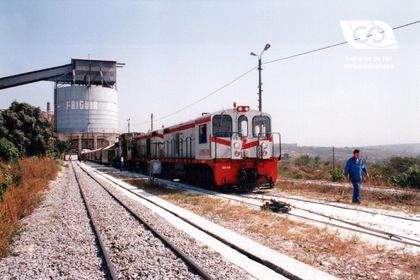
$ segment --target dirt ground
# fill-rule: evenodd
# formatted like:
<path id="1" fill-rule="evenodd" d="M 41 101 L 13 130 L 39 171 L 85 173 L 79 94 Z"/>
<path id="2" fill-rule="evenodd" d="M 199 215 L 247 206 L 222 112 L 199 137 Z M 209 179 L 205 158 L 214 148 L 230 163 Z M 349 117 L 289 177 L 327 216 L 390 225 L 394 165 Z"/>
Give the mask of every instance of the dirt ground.
<path id="1" fill-rule="evenodd" d="M 212 198 L 201 195 L 193 195 L 174 190 L 168 189 L 162 186 L 150 186 L 143 181 L 126 179 L 125 181 L 137 186 L 160 197 L 192 211 L 218 224 L 251 238 L 256 241 L 280 252 L 304 262 L 343 279 L 420 279 L 420 256 L 408 254 L 402 250 L 392 250 L 370 245 L 361 241 L 355 236 L 345 239 L 324 229 L 290 219 L 286 216 L 276 215 L 269 212 L 254 209 L 244 206 L 230 203 L 224 200 Z"/>
<path id="2" fill-rule="evenodd" d="M 351 204 L 352 192 L 352 188 L 349 184 L 325 182 L 326 181 L 293 180 L 285 179 L 287 180 L 280 180 L 276 185 L 274 191 L 283 194 L 287 194 L 300 196 L 308 198 L 313 198 L 336 202 Z M 361 193 L 361 205 L 368 207 L 420 214 L 420 191 L 397 189 L 384 188 L 371 186 L 366 186 L 366 184 L 362 184 Z"/>

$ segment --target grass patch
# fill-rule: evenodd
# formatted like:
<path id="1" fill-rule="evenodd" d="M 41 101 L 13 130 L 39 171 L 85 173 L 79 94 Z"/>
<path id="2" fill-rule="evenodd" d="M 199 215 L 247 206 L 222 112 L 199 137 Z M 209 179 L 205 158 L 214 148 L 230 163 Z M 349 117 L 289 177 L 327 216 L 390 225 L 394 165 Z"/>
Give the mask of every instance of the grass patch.
<path id="1" fill-rule="evenodd" d="M 346 238 L 340 237 L 338 232 L 331 232 L 325 228 L 321 228 L 302 222 L 289 219 L 288 216 L 276 215 L 268 211 L 263 211 L 232 203 L 225 200 L 198 194 L 191 194 L 171 189 L 161 185 L 150 185 L 147 181 L 127 180 L 129 183 L 194 212 L 222 226 L 249 237 L 262 244 L 322 270 L 344 278 L 359 279 L 369 278 L 379 271 L 383 272 L 381 279 L 404 279 L 415 278 L 419 273 L 420 256 L 415 256 L 385 249 L 379 246 L 375 247 L 360 241 L 357 235 Z M 344 267 L 350 262 L 360 269 L 355 272 L 350 270 L 347 274 L 339 267 Z M 392 275 L 396 264 L 403 273 L 400 275 Z M 324 187 L 320 190 L 329 194 L 328 188 Z M 382 262 L 377 262 L 378 258 Z"/>
<path id="2" fill-rule="evenodd" d="M 362 201 L 362 205 L 372 207 L 402 211 L 408 211 L 414 213 L 420 213 L 420 193 L 399 191 L 386 190 L 378 188 L 378 190 L 367 189 L 362 186 L 361 193 Z M 353 189 L 348 186 L 341 186 L 324 183 L 318 183 L 312 182 L 309 184 L 304 182 L 282 181 L 276 185 L 276 190 L 285 193 L 302 196 L 309 198 L 323 199 L 330 201 L 346 203 L 351 203 Z"/>
<path id="3" fill-rule="evenodd" d="M 41 200 L 41 192 L 47 188 L 50 180 L 54 179 L 58 171 L 58 168 L 55 160 L 50 158 L 23 158 L 13 165 L 9 176 L 13 177 L 13 183 L 3 192 L 3 200 L 0 204 L 0 257 L 6 256 L 9 252 L 9 246 L 14 235 L 18 232 L 21 219 L 32 212 Z"/>

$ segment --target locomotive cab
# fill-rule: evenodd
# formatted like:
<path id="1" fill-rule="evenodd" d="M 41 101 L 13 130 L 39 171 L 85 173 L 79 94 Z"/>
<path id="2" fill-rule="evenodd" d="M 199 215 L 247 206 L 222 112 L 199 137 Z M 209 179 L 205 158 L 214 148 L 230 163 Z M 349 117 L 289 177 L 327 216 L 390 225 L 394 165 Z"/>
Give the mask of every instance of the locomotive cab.
<path id="1" fill-rule="evenodd" d="M 215 185 L 229 185 L 241 190 L 250 190 L 258 186 L 267 186 L 272 187 L 277 178 L 277 162 L 280 150 L 275 148 L 274 135 L 278 136 L 278 143 L 280 143 L 280 134 L 273 134 L 271 128 L 271 118 L 269 114 L 254 110 L 250 110 L 248 106 L 239 106 L 232 109 L 225 110 L 214 114 L 212 119 L 211 152 L 211 157 L 215 162 L 214 167 Z"/>

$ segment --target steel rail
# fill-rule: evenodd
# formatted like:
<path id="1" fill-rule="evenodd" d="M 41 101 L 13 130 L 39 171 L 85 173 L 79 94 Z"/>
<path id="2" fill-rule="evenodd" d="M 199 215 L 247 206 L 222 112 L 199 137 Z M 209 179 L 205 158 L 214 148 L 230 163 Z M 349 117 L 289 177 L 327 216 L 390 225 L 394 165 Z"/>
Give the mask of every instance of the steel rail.
<path id="1" fill-rule="evenodd" d="M 180 258 L 198 275 L 207 280 L 212 280 L 215 279 L 211 276 L 193 260 L 186 255 L 182 250 L 176 247 L 171 241 L 161 234 L 159 232 L 156 228 L 146 221 L 141 217 L 133 210 L 123 202 L 111 192 L 100 182 L 79 166 L 79 168 L 83 171 L 100 186 L 116 201 L 125 209 L 137 220 L 145 226 L 147 230 L 148 230 L 156 237 L 162 241 L 162 243 Z"/>
<path id="2" fill-rule="evenodd" d="M 116 271 L 105 248 L 105 245 L 102 238 L 98 227 L 93 217 L 91 208 L 90 207 L 87 201 L 86 197 L 76 173 L 75 170 L 73 163 L 71 163 L 72 169 L 78 186 L 82 197 L 83 203 L 87 211 L 88 217 L 92 225 L 94 232 L 94 233 L 99 244 L 100 249 L 104 258 L 108 271 L 112 280 L 116 280 L 118 279 Z"/>
<path id="3" fill-rule="evenodd" d="M 292 205 L 290 207 L 300 210 L 316 215 L 321 216 L 327 218 L 331 220 L 334 220 L 347 224 L 367 230 L 373 232 L 388 236 L 389 240 L 395 241 L 398 242 L 404 242 L 404 244 L 407 244 L 415 246 L 420 247 L 420 240 L 405 236 L 386 231 L 377 229 L 372 227 L 366 226 L 356 223 L 345 220 L 321 213 L 307 209 Z M 243 197 L 247 197 L 253 199 L 258 199 L 264 201 L 268 201 L 271 199 L 265 198 L 257 197 L 250 195 L 246 195 Z M 403 239 L 409 240 L 412 241 L 419 243 L 419 244 L 408 242 L 403 241 Z M 392 238 L 397 238 L 395 239 L 397 240 L 393 239 Z"/>
<path id="4" fill-rule="evenodd" d="M 327 225 L 329 225 L 347 230 L 369 235 L 391 241 L 413 246 L 420 247 L 420 245 L 416 243 L 411 242 L 402 240 L 400 239 L 405 239 L 420 243 L 420 240 L 415 239 L 385 231 L 380 230 L 336 218 L 321 213 L 317 213 L 313 211 L 301 208 L 300 210 L 310 212 L 315 215 L 323 216 L 331 220 L 336 220 L 340 222 L 348 224 L 365 230 L 365 231 L 356 229 L 333 223 L 323 221 L 291 213 L 286 213 L 287 215 L 294 216 L 300 218 Z M 235 195 L 229 195 L 230 197 L 223 196 L 222 198 L 235 201 L 257 207 L 260 207 L 261 205 L 253 203 L 240 200 L 241 196 Z M 199 188 L 195 187 L 190 188 L 184 184 L 184 186 L 178 186 L 175 188 L 186 190 L 190 190 L 199 192 L 207 195 L 214 191 L 205 192 L 208 190 L 199 190 Z M 123 188 L 139 196 L 139 195 L 126 188 L 122 186 L 117 183 L 113 182 Z M 267 200 L 258 197 L 253 199 Z M 101 174 L 94 170 L 94 172 L 102 176 Z M 297 209 L 299 208 L 292 205 L 291 206 Z M 392 240 L 392 237 L 397 238 Z M 237 197 L 236 199 L 233 197 Z"/>
<path id="5" fill-rule="evenodd" d="M 384 236 L 383 234 L 379 234 L 358 229 L 329 222 L 323 221 L 313 218 L 307 217 L 300 215 L 292 213 L 279 213 L 273 212 L 273 214 L 282 215 L 287 215 L 296 217 L 302 219 L 331 226 L 351 231 L 369 235 L 372 236 L 391 241 L 402 243 L 408 245 L 419 246 L 418 244 L 400 240 L 389 239 L 388 235 Z M 255 207 L 261 207 L 261 205 L 256 203 L 245 201 L 231 197 L 217 197 L 222 199 L 226 199 Z M 192 190 L 185 187 L 184 188 L 180 187 L 181 190 L 185 191 Z M 209 193 L 201 192 L 204 194 L 208 194 Z M 194 189 L 193 191 L 198 191 Z"/>
<path id="6" fill-rule="evenodd" d="M 384 213 L 377 212 L 364 209 L 356 209 L 344 206 L 336 205 L 328 203 L 328 201 L 319 202 L 301 198 L 294 198 L 289 196 L 272 194 L 261 194 L 257 192 L 257 193 L 254 194 L 261 195 L 270 196 L 274 198 L 282 198 L 299 201 L 306 202 L 314 204 L 326 205 L 327 206 L 343 209 L 354 211 L 357 211 L 367 213 L 374 215 L 379 215 L 391 217 L 397 219 L 407 220 L 409 221 L 420 222 L 420 220 L 418 219 L 407 217 L 403 217 L 396 215 Z"/>
<path id="7" fill-rule="evenodd" d="M 284 276 L 289 279 L 294 280 L 301 280 L 303 279 L 289 272 L 275 264 L 269 261 L 260 258 L 248 252 L 232 243 L 217 235 L 213 233 L 194 223 L 173 211 L 162 206 L 150 199 L 137 193 L 106 177 L 102 174 L 92 168 L 92 172 L 93 172 L 105 179 L 120 187 L 125 190 L 150 203 L 177 217 L 178 218 L 194 227 L 212 237 L 235 250 L 239 252 L 252 260 L 261 264 Z M 98 180 L 88 173 L 84 168 L 79 165 L 80 168 L 89 176 L 98 183 Z"/>

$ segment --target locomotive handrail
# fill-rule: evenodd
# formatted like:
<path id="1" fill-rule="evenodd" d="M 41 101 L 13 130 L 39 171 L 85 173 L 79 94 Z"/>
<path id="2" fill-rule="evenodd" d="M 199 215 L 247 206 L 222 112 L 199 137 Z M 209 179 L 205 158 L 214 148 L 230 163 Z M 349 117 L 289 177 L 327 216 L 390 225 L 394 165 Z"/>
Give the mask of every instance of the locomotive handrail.
<path id="1" fill-rule="evenodd" d="M 281 157 L 281 134 L 276 132 L 271 132 L 267 133 L 259 133 L 257 138 L 258 140 L 258 144 L 256 147 L 256 152 L 258 157 L 258 147 L 260 147 L 260 141 L 264 138 L 271 137 L 277 135 L 279 140 L 279 154 L 278 158 L 280 161 Z M 230 134 L 230 136 L 228 137 L 218 136 L 211 134 L 210 135 L 210 156 L 211 158 L 212 145 L 212 141 L 213 137 L 228 138 L 232 141 L 233 137 L 236 136 L 235 138 L 237 138 L 241 139 L 245 136 L 241 136 L 241 132 L 217 132 L 223 135 Z M 275 157 L 275 142 L 273 138 L 272 143 L 273 141 L 272 157 Z M 214 160 L 218 159 L 217 158 L 217 142 L 213 142 L 215 143 L 215 155 Z M 262 155 L 259 156 L 262 158 Z"/>
<path id="2" fill-rule="evenodd" d="M 179 138 L 179 140 L 172 139 L 170 140 L 166 140 L 160 143 L 152 143 L 155 144 L 160 145 L 164 145 L 164 154 L 157 157 L 162 158 L 178 159 L 187 158 L 192 158 L 192 137 L 189 136 L 184 139 L 183 138 Z M 184 144 L 185 142 L 185 146 L 184 148 Z M 177 153 L 174 151 L 178 151 Z"/>
<path id="3" fill-rule="evenodd" d="M 164 149 L 163 152 L 160 148 L 160 145 L 164 145 L 164 143 L 163 142 L 159 142 L 158 145 L 158 158 L 159 158 L 163 157 L 162 152 L 164 153 Z"/>
<path id="4" fill-rule="evenodd" d="M 158 142 L 156 143 L 152 143 L 154 149 L 153 149 L 151 158 L 153 159 L 157 159 L 161 158 L 161 153 L 160 146 L 165 144 L 162 142 Z"/>
<path id="5" fill-rule="evenodd" d="M 169 155 L 169 142 L 170 141 L 166 140 L 164 142 L 164 156 L 166 159 Z"/>
<path id="6" fill-rule="evenodd" d="M 185 138 L 186 144 L 186 158 L 187 158 L 191 159 L 192 157 L 192 138 L 193 137 L 189 136 Z M 188 143 L 187 141 L 188 139 Z"/>
<path id="7" fill-rule="evenodd" d="M 258 136 L 258 147 L 260 146 L 260 142 L 262 138 L 260 138 L 260 136 L 263 136 L 263 138 L 272 137 L 273 135 L 277 135 L 279 139 L 279 153 L 278 160 L 281 160 L 281 134 L 276 132 L 271 132 L 267 133 L 259 133 Z M 273 137 L 272 141 L 273 145 L 272 153 L 272 157 L 275 157 L 274 150 L 275 150 L 274 139 Z M 261 153 L 261 157 L 262 159 L 262 155 Z"/>
<path id="8" fill-rule="evenodd" d="M 178 159 L 182 158 L 183 152 L 183 144 L 184 140 L 181 138 L 179 138 L 178 143 Z"/>
<path id="9" fill-rule="evenodd" d="M 216 134 L 213 137 L 213 134 L 210 134 L 210 157 L 211 159 L 211 155 L 212 139 L 214 137 L 225 138 L 229 138 L 231 142 L 232 141 L 233 135 L 237 135 L 241 140 L 242 138 L 239 132 L 217 132 L 217 133 L 223 135 L 228 134 L 231 136 L 216 136 Z M 215 142 L 215 156 L 214 160 L 218 159 L 217 158 L 217 142 Z"/>
<path id="10" fill-rule="evenodd" d="M 147 147 L 144 145 L 139 145 L 132 150 L 137 150 L 136 148 L 140 149 L 140 153 L 137 151 L 138 154 L 143 154 L 146 159 L 156 159 L 165 158 L 174 160 L 185 159 L 192 159 L 193 157 L 192 151 L 193 145 L 193 140 L 191 136 L 184 138 L 166 140 L 162 142 L 155 143 L 151 143 L 151 153 L 147 155 Z M 214 160 L 218 160 L 218 142 L 213 140 L 216 138 L 227 138 L 231 141 L 237 139 L 242 139 L 247 136 L 242 136 L 240 132 L 219 132 L 215 134 L 209 134 L 209 144 L 210 156 L 212 159 L 212 151 L 214 148 Z M 278 159 L 281 160 L 281 153 L 282 149 L 281 144 L 281 133 L 271 132 L 269 133 L 259 133 L 257 138 L 258 144 L 256 147 L 256 152 L 257 158 L 262 158 L 262 153 L 259 153 L 261 142 L 264 138 L 271 137 L 272 139 L 273 147 L 271 153 L 271 157 L 277 157 L 275 139 L 278 138 L 279 147 L 278 150 Z M 230 135 L 228 136 L 215 136 L 217 135 Z M 161 145 L 163 145 L 163 150 L 161 149 Z"/>
<path id="11" fill-rule="evenodd" d="M 171 152 L 170 157 L 171 159 L 175 159 L 174 152 L 174 144 L 175 140 L 173 138 L 171 141 L 170 139 Z"/>

